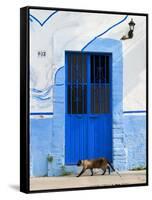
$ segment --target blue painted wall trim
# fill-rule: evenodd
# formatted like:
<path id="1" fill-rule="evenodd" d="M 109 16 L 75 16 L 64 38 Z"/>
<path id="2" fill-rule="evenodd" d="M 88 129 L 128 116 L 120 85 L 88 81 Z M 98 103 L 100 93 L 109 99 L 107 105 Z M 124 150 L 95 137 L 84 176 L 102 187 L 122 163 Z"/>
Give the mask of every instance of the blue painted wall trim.
<path id="1" fill-rule="evenodd" d="M 29 18 L 31 22 L 31 17 L 42 27 L 50 18 L 58 12 L 59 11 L 55 11 L 52 13 L 42 22 L 34 16 L 30 14 L 29 13 L 30 18 Z M 33 20 L 32 21 L 33 23 Z"/>
<path id="2" fill-rule="evenodd" d="M 129 114 L 133 113 L 131 114 L 136 113 L 145 113 L 145 115 L 147 111 L 143 110 L 138 110 L 134 111 L 130 110 L 131 111 L 123 111 L 124 114 L 131 113 Z"/>
<path id="3" fill-rule="evenodd" d="M 29 114 L 31 115 L 53 115 L 53 112 L 33 112 L 31 113 Z"/>
<path id="4" fill-rule="evenodd" d="M 83 47 L 81 51 L 84 51 L 86 47 L 90 45 L 92 43 L 98 38 L 102 36 L 109 31 L 123 22 L 127 19 L 128 15 L 126 16 L 121 20 L 110 27 L 103 32 L 96 36 Z"/>
<path id="5" fill-rule="evenodd" d="M 55 82 L 53 90 L 53 95 L 54 99 L 53 104 L 53 111 L 54 115 L 53 116 L 53 120 L 52 139 L 52 143 L 51 154 L 54 158 L 54 162 L 50 165 L 49 166 L 49 171 L 48 175 L 51 176 L 57 176 L 61 174 L 62 172 L 62 166 L 64 165 L 64 161 L 65 147 L 64 149 L 65 143 L 65 83 L 65 78 L 64 67 L 61 67 L 57 72 L 55 78 Z"/>
<path id="6" fill-rule="evenodd" d="M 65 67 L 63 66 L 61 67 L 59 67 L 55 73 L 55 75 L 54 79 L 55 85 L 59 85 L 60 83 L 60 85 L 64 84 L 62 77 L 60 81 L 59 77 L 57 80 L 56 76 L 58 75 L 59 76 L 60 69 L 61 70 Z M 62 72 L 61 71 L 61 73 L 62 73 Z M 58 84 L 58 82 L 59 82 L 59 83 Z"/>
<path id="7" fill-rule="evenodd" d="M 33 112 L 31 113 L 29 114 L 31 115 L 53 115 L 53 112 Z M 146 115 L 147 111 L 143 110 L 138 110 L 136 111 L 123 111 L 124 114 L 131 113 L 145 113 Z M 56 84 L 56 86 L 62 86 L 65 84 Z"/>

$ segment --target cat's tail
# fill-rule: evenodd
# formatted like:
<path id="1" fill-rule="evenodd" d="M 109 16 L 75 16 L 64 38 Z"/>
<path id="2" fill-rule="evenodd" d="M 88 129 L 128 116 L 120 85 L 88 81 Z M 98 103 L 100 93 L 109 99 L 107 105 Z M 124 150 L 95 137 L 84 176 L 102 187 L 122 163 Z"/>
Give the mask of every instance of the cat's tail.
<path id="1" fill-rule="evenodd" d="M 112 170 L 114 171 L 121 177 L 120 173 L 116 170 L 114 168 L 112 164 L 108 161 L 107 161 Z"/>

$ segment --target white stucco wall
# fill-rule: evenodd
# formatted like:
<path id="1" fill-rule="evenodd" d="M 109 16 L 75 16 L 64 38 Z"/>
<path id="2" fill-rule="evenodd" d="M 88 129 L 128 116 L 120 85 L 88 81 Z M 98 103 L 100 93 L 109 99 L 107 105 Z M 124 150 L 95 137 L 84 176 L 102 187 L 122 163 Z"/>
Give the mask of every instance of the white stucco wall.
<path id="1" fill-rule="evenodd" d="M 124 90 L 123 95 L 124 93 L 124 99 L 123 106 L 125 111 L 128 110 L 145 110 L 146 108 L 146 18 L 144 17 L 139 17 L 133 16 L 134 20 L 136 23 L 134 34 L 134 37 L 130 40 L 123 41 L 123 45 L 124 63 L 124 70 L 123 74 L 124 86 Z"/>
<path id="2" fill-rule="evenodd" d="M 43 22 L 54 11 L 44 10 L 37 10 L 31 9 L 30 12 L 31 15 L 30 19 L 30 85 L 31 91 L 30 106 L 31 112 L 53 112 L 53 88 L 55 72 L 62 66 L 64 65 L 64 50 L 76 50 L 80 51 L 88 42 L 96 36 L 123 19 L 126 15 L 102 14 L 73 12 L 59 11 L 55 14 L 42 26 L 31 16 L 33 16 L 41 22 Z M 116 26 L 104 34 L 101 38 L 110 38 L 119 40 L 123 35 L 128 33 L 128 23 L 132 17 L 136 24 L 133 39 L 124 41 L 122 41 L 123 45 L 123 110 L 145 110 L 146 100 L 145 102 L 146 80 L 146 45 L 146 18 L 143 16 L 129 16 L 126 20 L 117 26 Z M 46 51 L 46 57 L 38 57 L 38 51 Z"/>

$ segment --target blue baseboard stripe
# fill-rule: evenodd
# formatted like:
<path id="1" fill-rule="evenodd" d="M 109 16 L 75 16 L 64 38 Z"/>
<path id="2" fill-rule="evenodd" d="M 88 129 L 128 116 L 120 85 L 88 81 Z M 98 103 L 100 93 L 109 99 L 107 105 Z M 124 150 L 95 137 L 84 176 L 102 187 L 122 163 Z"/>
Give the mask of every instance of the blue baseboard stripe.
<path id="1" fill-rule="evenodd" d="M 129 114 L 130 112 L 130 114 L 135 113 L 146 113 L 148 111 L 144 110 L 138 110 L 136 111 L 126 111 L 122 112 L 125 114 Z"/>
<path id="2" fill-rule="evenodd" d="M 53 112 L 33 112 L 31 113 L 29 114 L 31 115 L 53 115 Z"/>
<path id="3" fill-rule="evenodd" d="M 30 115 L 53 115 L 53 112 L 31 112 Z M 136 111 L 123 111 L 124 114 L 128 114 L 137 113 L 145 113 L 148 111 L 144 110 L 140 110 Z"/>

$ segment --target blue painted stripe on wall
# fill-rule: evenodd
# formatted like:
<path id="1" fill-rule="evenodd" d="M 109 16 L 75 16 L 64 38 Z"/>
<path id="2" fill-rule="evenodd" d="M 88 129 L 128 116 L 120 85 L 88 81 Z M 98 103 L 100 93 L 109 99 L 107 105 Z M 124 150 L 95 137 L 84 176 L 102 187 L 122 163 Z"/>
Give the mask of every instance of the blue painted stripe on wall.
<path id="1" fill-rule="evenodd" d="M 55 113 L 51 112 L 34 112 L 30 113 L 30 115 L 52 115 Z M 148 111 L 143 110 L 140 110 L 136 111 L 125 111 L 123 112 L 124 114 L 131 113 L 129 114 L 134 113 L 145 113 Z"/>
<path id="2" fill-rule="evenodd" d="M 34 98 L 41 101 L 49 100 L 53 99 L 50 97 L 43 98 L 40 96 L 34 96 L 33 94 L 33 98 Z"/>
<path id="3" fill-rule="evenodd" d="M 42 22 L 41 22 L 34 16 L 30 14 L 29 16 L 33 18 L 36 22 L 38 22 L 39 25 L 42 26 L 55 14 L 59 11 L 54 11 L 56 12 L 51 13 L 51 15 L 50 15 Z"/>
<path id="4" fill-rule="evenodd" d="M 106 30 L 100 34 L 96 36 L 83 47 L 81 51 L 82 51 L 95 40 L 99 37 L 103 35 L 116 26 L 120 24 L 126 20 L 128 16 L 129 15 L 126 16 L 120 21 L 110 27 Z"/>
<path id="5" fill-rule="evenodd" d="M 31 113 L 29 114 L 31 115 L 53 115 L 53 112 L 33 112 Z"/>
<path id="6" fill-rule="evenodd" d="M 60 67 L 56 70 L 54 79 L 55 81 L 54 80 L 55 84 L 56 85 L 57 85 L 56 82 L 56 77 L 58 72 L 63 68 L 65 67 L 63 66 Z"/>
<path id="7" fill-rule="evenodd" d="M 135 111 L 125 111 L 123 112 L 124 114 L 129 113 L 146 113 L 148 111 L 144 110 L 139 110 Z"/>
<path id="8" fill-rule="evenodd" d="M 63 83 L 56 83 L 56 77 L 57 73 L 65 66 L 61 66 L 63 67 L 58 68 L 56 72 L 55 73 L 55 79 L 54 77 L 55 81 L 55 85 L 51 85 L 47 88 L 40 90 L 35 88 L 31 88 L 32 93 L 32 97 L 36 99 L 37 100 L 43 101 L 47 100 L 51 100 L 53 98 L 49 96 L 48 96 L 50 92 L 53 88 L 53 86 L 62 86 L 65 84 Z"/>
<path id="9" fill-rule="evenodd" d="M 34 93 L 39 93 L 37 94 L 41 93 L 45 93 L 42 95 L 46 95 L 45 96 L 49 93 L 53 86 L 54 85 L 52 85 L 48 86 L 48 87 L 41 90 L 35 88 L 31 88 L 31 91 Z"/>

